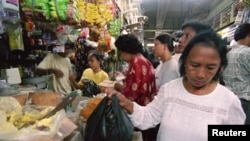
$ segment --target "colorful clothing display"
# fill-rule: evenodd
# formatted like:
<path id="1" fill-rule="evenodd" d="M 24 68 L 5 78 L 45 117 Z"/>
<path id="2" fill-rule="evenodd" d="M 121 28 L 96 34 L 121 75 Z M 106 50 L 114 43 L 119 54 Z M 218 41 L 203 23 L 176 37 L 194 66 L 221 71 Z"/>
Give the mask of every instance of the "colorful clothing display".
<path id="1" fill-rule="evenodd" d="M 82 73 L 85 69 L 89 68 L 88 61 L 88 57 L 89 51 L 94 50 L 95 50 L 95 49 L 87 44 L 86 37 L 79 37 L 77 41 L 78 46 L 76 50 L 76 63 L 75 65 L 77 76 L 76 80 L 80 80 Z"/>

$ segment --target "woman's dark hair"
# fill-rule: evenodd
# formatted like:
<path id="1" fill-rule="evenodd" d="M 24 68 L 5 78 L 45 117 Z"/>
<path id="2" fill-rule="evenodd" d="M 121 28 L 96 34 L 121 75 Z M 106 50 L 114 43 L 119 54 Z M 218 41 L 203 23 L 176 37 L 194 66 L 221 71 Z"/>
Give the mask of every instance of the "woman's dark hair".
<path id="1" fill-rule="evenodd" d="M 126 35 L 121 35 L 117 38 L 115 42 L 115 46 L 117 47 L 118 51 L 121 51 L 132 54 L 142 53 L 142 55 L 145 51 L 145 48 L 143 47 L 141 42 L 139 41 L 137 37 L 131 34 L 124 34 Z"/>
<path id="2" fill-rule="evenodd" d="M 244 39 L 248 34 L 249 36 L 250 30 L 250 23 L 244 23 L 240 25 L 236 28 L 236 30 L 234 34 L 234 40 L 237 41 L 241 39 Z"/>
<path id="3" fill-rule="evenodd" d="M 100 52 L 96 50 L 93 50 L 89 51 L 89 56 L 92 56 L 90 57 L 94 56 L 97 60 L 101 62 L 103 59 L 103 54 Z"/>
<path id="4" fill-rule="evenodd" d="M 101 68 L 105 67 L 104 66 L 104 57 L 103 53 L 96 50 L 93 50 L 89 51 L 89 52 L 88 56 L 91 57 L 95 57 L 100 63 Z"/>
<path id="5" fill-rule="evenodd" d="M 211 47 L 216 49 L 218 53 L 221 60 L 220 68 L 216 74 L 213 78 L 213 80 L 219 80 L 221 73 L 221 69 L 225 68 L 227 65 L 227 55 L 226 57 L 227 49 L 227 43 L 215 32 L 211 30 L 206 30 L 208 31 L 201 32 L 197 34 L 196 35 L 196 36 L 192 38 L 186 47 L 180 58 L 179 63 L 180 61 L 180 74 L 181 76 L 185 76 L 186 72 L 185 71 L 185 62 L 190 52 L 196 44 L 201 44 L 207 47 Z"/>
<path id="6" fill-rule="evenodd" d="M 208 24 L 205 23 L 201 21 L 195 20 L 191 20 L 191 21 L 184 23 L 181 28 L 183 31 L 186 27 L 190 27 L 191 28 L 197 33 L 207 30 L 212 30 L 212 27 Z"/>
<path id="7" fill-rule="evenodd" d="M 174 49 L 173 42 L 174 37 L 168 34 L 161 34 L 155 37 L 155 39 L 159 41 L 163 44 L 166 44 L 168 48 L 169 51 L 172 52 L 173 52 Z"/>
<path id="8" fill-rule="evenodd" d="M 155 69 L 160 63 L 160 61 L 158 57 L 155 57 L 155 56 L 152 50 L 146 47 L 145 48 L 144 46 L 145 50 L 143 54 L 143 56 L 149 60 Z"/>
<path id="9" fill-rule="evenodd" d="M 172 37 L 173 35 L 175 39 L 179 39 L 180 38 L 182 34 L 182 30 L 176 30 L 178 31 L 174 31 L 172 34 Z"/>

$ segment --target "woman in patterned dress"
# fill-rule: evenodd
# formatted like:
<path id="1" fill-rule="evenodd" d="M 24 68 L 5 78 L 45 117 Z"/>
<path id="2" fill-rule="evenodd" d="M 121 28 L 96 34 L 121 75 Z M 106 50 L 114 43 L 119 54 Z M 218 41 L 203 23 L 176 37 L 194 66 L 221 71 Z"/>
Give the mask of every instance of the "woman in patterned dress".
<path id="1" fill-rule="evenodd" d="M 115 84 L 114 88 L 122 93 L 129 99 L 137 103 L 142 106 L 144 106 L 148 104 L 148 103 L 152 101 L 157 91 L 155 75 L 154 68 L 150 61 L 141 54 L 144 54 L 145 49 L 142 45 L 138 38 L 133 35 L 129 34 L 125 34 L 127 35 L 123 35 L 119 36 L 115 42 L 115 46 L 117 47 L 118 51 L 121 56 L 123 60 L 129 64 L 129 66 L 124 83 L 122 86 L 119 82 Z M 157 130 L 154 128 L 144 131 L 142 131 L 144 141 L 154 141 L 155 139 L 156 134 Z"/>

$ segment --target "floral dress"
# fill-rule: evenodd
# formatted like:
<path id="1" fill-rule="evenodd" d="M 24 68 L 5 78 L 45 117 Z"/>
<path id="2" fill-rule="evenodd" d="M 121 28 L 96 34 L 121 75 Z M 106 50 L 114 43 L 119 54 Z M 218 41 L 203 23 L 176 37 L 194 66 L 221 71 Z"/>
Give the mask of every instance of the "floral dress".
<path id="1" fill-rule="evenodd" d="M 127 74 L 124 87 L 122 93 L 129 99 L 136 102 L 141 105 L 143 106 L 147 105 L 150 101 L 152 101 L 157 92 L 155 74 L 154 69 L 152 65 L 149 60 L 148 60 L 141 55 L 138 55 L 130 60 L 129 65 L 128 73 Z"/>

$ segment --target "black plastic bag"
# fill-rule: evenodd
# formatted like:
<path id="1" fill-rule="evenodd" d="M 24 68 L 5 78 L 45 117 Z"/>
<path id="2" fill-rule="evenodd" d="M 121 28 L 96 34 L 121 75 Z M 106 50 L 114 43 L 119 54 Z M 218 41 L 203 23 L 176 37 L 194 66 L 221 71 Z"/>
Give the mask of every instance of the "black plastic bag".
<path id="1" fill-rule="evenodd" d="M 85 130 L 84 139 L 84 141 L 132 141 L 133 135 L 133 131 L 134 127 L 130 119 L 123 109 L 122 109 L 116 96 L 117 95 L 112 95 L 112 101 L 110 105 L 109 103 L 109 99 L 106 95 L 104 98 L 93 112 L 89 118 L 88 118 Z"/>
<path id="2" fill-rule="evenodd" d="M 92 80 L 88 80 L 88 82 L 83 85 L 85 86 L 81 89 L 82 93 L 82 96 L 90 97 L 94 97 L 92 96 L 99 94 L 101 92 L 100 89 L 97 84 L 93 81 Z"/>

